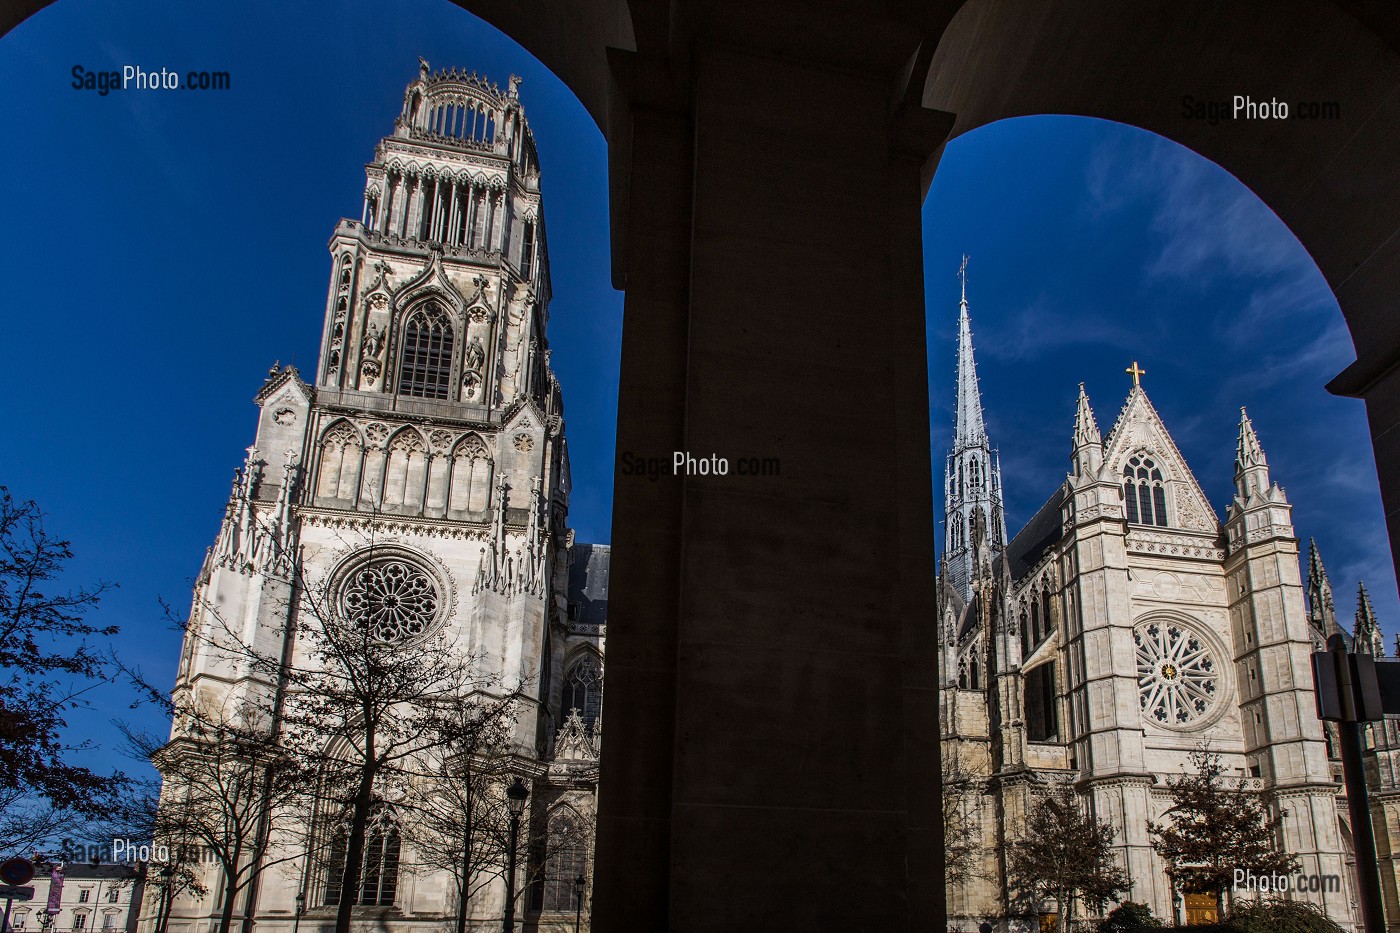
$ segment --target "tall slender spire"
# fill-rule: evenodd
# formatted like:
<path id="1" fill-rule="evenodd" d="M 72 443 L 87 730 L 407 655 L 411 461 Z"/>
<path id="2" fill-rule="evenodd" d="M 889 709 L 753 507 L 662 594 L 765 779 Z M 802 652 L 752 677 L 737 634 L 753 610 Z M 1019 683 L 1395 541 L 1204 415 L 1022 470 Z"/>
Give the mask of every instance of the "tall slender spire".
<path id="1" fill-rule="evenodd" d="M 1005 546 L 1006 535 L 999 461 L 992 450 L 986 433 L 972 344 L 966 276 L 968 257 L 964 256 L 959 271 L 961 289 L 959 323 L 957 396 L 954 438 L 947 460 L 945 475 L 945 582 L 960 594 L 965 603 L 971 599 L 972 584 L 981 566 L 995 566 Z M 985 549 L 980 562 L 975 547 L 974 527 L 980 529 Z"/>
<path id="2" fill-rule="evenodd" d="M 1383 639 L 1377 619 L 1368 594 L 1363 583 L 1359 583 L 1358 592 L 1358 606 L 1355 619 L 1354 638 L 1355 650 L 1369 653 L 1376 657 L 1384 657 L 1385 651 Z"/>
<path id="3" fill-rule="evenodd" d="M 962 290 L 960 306 L 956 424 L 955 433 L 955 445 L 960 447 L 986 443 L 985 428 L 974 356 L 966 289 L 966 269 L 968 257 L 964 255 L 959 274 Z"/>

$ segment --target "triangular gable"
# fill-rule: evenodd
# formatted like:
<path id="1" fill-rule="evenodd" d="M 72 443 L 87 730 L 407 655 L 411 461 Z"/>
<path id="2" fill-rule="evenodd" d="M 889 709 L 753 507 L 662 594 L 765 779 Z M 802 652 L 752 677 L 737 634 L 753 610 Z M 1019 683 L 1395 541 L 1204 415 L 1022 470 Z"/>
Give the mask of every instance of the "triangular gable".
<path id="1" fill-rule="evenodd" d="M 396 306 L 401 308 L 408 302 L 421 297 L 426 294 L 436 294 L 446 299 L 453 310 L 459 313 L 465 309 L 465 300 L 454 284 L 450 281 L 442 267 L 440 250 L 433 250 L 425 267 L 420 273 L 396 291 Z"/>
<path id="2" fill-rule="evenodd" d="M 1108 476 L 1120 477 L 1125 463 L 1132 455 L 1140 451 L 1148 451 L 1166 476 L 1167 484 L 1171 486 L 1176 509 L 1172 517 L 1174 526 L 1194 531 L 1215 532 L 1220 530 L 1219 519 L 1157 412 L 1140 386 L 1133 386 L 1117 420 L 1104 444 L 1104 470 Z"/>
<path id="3" fill-rule="evenodd" d="M 282 388 L 289 385 L 293 388 L 289 389 L 300 394 L 305 402 L 310 403 L 313 398 L 313 392 L 310 386 L 301 379 L 296 368 L 290 365 L 277 372 L 270 373 L 266 381 L 255 397 L 254 402 L 261 406 Z"/>
<path id="4" fill-rule="evenodd" d="M 503 414 L 503 425 L 508 428 L 526 427 L 518 423 L 517 418 L 522 412 L 534 414 L 528 429 L 534 429 L 544 424 L 546 420 L 544 413 L 530 396 L 526 394 L 519 397 L 506 408 Z"/>

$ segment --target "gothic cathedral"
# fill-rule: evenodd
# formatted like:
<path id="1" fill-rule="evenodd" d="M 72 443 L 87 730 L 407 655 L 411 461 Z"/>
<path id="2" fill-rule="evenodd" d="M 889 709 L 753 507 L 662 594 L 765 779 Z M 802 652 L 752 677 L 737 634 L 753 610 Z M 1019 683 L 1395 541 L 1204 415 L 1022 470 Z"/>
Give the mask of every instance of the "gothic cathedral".
<path id="1" fill-rule="evenodd" d="M 959 322 L 956 424 L 945 471 L 945 536 L 938 587 L 942 737 L 946 812 L 969 827 L 973 865 L 950 886 L 949 929 L 975 929 L 982 920 L 999 921 L 998 929 L 1034 929 L 1036 912 L 1053 912 L 1057 905 L 1029 903 L 1008 870 L 1008 855 L 1035 800 L 1062 783 L 1073 787 L 1091 814 L 1115 827 L 1115 857 L 1132 884 L 1125 898 L 1147 903 L 1157 917 L 1171 920 L 1204 919 L 1198 898 L 1175 891 L 1147 831 L 1168 809 L 1167 783 L 1189 768 L 1189 755 L 1204 744 L 1221 755 L 1229 781 L 1272 791 L 1283 814 L 1281 845 L 1301 859 L 1300 872 L 1345 878 L 1341 893 L 1308 895 L 1348 930 L 1353 922 L 1345 808 L 1331 745 L 1315 711 L 1308 654 L 1336 627 L 1325 573 L 1313 548 L 1306 596 L 1288 499 L 1275 481 L 1249 417 L 1241 411 L 1232 498 L 1221 521 L 1141 385 L 1142 370 L 1133 363 L 1131 386 L 1115 424 L 1102 436 L 1082 384 L 1073 421 L 1068 475 L 1016 535 L 1006 535 L 1000 465 L 984 425 L 964 280 Z"/>
<path id="2" fill-rule="evenodd" d="M 212 648 L 216 624 L 296 663 L 304 600 L 292 591 L 324 592 L 327 601 L 393 645 L 437 635 L 479 661 L 498 689 L 520 700 L 509 740 L 512 769 L 531 790 L 522 832 L 517 915 L 534 929 L 574 929 L 575 910 L 586 903 L 597 766 L 609 548 L 576 543 L 567 522 L 571 487 L 561 386 L 552 371 L 546 336 L 551 290 L 537 151 L 513 76 L 505 89 L 457 69 L 433 73 L 422 61 L 390 135 L 380 141 L 368 166 L 362 216 L 337 223 L 330 241 L 331 271 L 319 365 L 309 379 L 292 367 L 274 366 L 259 392 L 256 437 L 238 474 L 221 529 L 199 576 L 174 696 L 213 702 L 259 686 L 237 658 Z M 448 930 L 459 908 L 451 874 L 435 870 L 401 831 L 389 797 L 368 831 L 355 903 L 385 929 Z M 237 899 L 236 915 L 275 930 L 324 927 L 343 893 L 334 869 L 291 851 Z M 162 933 L 207 933 L 220 915 L 218 865 L 209 865 L 205 896 L 184 892 L 170 907 Z M 468 903 L 466 929 L 500 929 L 505 891 L 499 867 L 485 873 Z M 532 840 L 544 832 L 571 841 L 544 854 Z"/>

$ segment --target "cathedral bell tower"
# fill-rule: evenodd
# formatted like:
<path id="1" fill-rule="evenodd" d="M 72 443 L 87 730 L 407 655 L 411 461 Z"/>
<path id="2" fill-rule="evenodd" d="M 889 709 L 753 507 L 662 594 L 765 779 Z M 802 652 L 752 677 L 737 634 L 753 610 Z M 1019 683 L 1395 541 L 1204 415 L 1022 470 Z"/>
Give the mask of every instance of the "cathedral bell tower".
<path id="1" fill-rule="evenodd" d="M 1007 538 L 1002 503 L 1001 477 L 998 457 L 991 447 L 986 433 L 973 351 L 966 287 L 966 255 L 960 269 L 961 293 L 959 326 L 956 412 L 954 439 L 945 466 L 945 509 L 944 582 L 958 593 L 965 604 L 971 601 L 973 579 L 977 575 L 979 561 L 992 568 L 1001 560 Z"/>
<path id="2" fill-rule="evenodd" d="M 433 71 L 421 60 L 390 134 L 380 140 L 368 165 L 361 218 L 339 220 L 330 239 L 331 268 L 319 365 L 306 380 L 293 368 L 274 367 L 256 400 L 261 409 L 257 432 L 196 590 L 195 626 L 218 605 L 259 646 L 287 627 L 290 600 L 281 592 L 295 576 L 339 599 L 348 579 L 369 578 L 391 556 L 428 597 L 395 638 L 442 630 L 475 656 L 505 691 L 525 684 L 540 721 L 523 714 L 517 740 L 523 755 L 553 729 L 545 676 L 567 633 L 559 629 L 570 536 L 566 523 L 570 486 L 561 389 L 550 368 L 546 328 L 551 289 L 543 220 L 538 157 L 513 76 L 505 89 L 458 69 Z M 188 642 L 177 692 L 194 690 L 201 678 L 237 678 Z"/>
<path id="3" fill-rule="evenodd" d="M 1282 826 L 1284 849 L 1300 854 L 1302 873 L 1342 875 L 1344 867 L 1335 813 L 1337 788 L 1329 766 L 1325 732 L 1314 711 L 1311 684 L 1306 672 L 1319 628 L 1334 628 L 1330 589 L 1319 559 L 1310 560 L 1309 594 L 1313 601 L 1314 618 L 1308 617 L 1289 500 L 1275 481 L 1251 420 L 1242 408 L 1235 462 L 1235 494 L 1226 512 L 1224 565 L 1229 613 L 1234 631 L 1244 751 L 1277 795 L 1278 806 L 1292 816 Z M 1346 920 L 1345 907 L 1334 902 L 1326 905 L 1336 920 Z"/>

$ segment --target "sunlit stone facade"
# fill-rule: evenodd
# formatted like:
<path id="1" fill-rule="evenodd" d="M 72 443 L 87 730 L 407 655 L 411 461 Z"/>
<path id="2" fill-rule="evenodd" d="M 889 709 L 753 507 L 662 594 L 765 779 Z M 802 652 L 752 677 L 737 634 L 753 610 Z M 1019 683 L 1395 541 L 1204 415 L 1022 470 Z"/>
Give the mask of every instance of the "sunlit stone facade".
<path id="1" fill-rule="evenodd" d="M 574 928 L 579 878 L 591 878 L 591 847 L 569 846 L 532 865 L 533 834 L 566 822 L 591 826 L 596 783 L 609 549 L 575 543 L 567 521 L 571 486 L 561 387 L 550 366 L 547 336 L 551 287 L 537 151 L 513 76 L 504 89 L 473 73 L 431 70 L 422 62 L 390 134 L 375 146 L 358 219 L 340 220 L 330 237 L 331 268 L 320 359 L 312 374 L 275 365 L 257 394 L 258 425 L 217 538 L 198 579 L 191 622 L 178 674 L 175 696 L 224 697 L 260 688 L 237 662 L 207 649 L 204 634 L 226 623 L 264 652 L 299 652 L 301 643 L 278 641 L 299 624 L 292 586 L 321 592 L 351 618 L 363 617 L 385 641 L 406 640 L 443 632 L 497 690 L 523 697 L 509 752 L 532 791 L 521 842 L 519 918 L 533 929 Z M 357 924 L 382 929 L 447 930 L 457 914 L 456 887 L 404 843 L 394 843 L 395 873 L 377 867 L 375 905 L 357 908 Z M 282 859 L 236 909 L 268 930 L 292 930 L 298 891 L 306 897 L 300 930 L 326 929 L 332 924 L 335 879 L 314 861 L 281 851 Z M 170 913 L 169 933 L 204 933 L 217 927 L 217 896 L 179 898 Z M 469 898 L 468 929 L 501 929 L 504 884 L 496 877 Z M 142 923 L 154 930 L 160 911 L 149 903 Z M 217 891 L 219 868 L 209 866 L 206 883 Z"/>
<path id="2" fill-rule="evenodd" d="M 1134 363 L 1127 399 L 1105 438 L 1081 386 L 1070 442 L 1069 474 L 1022 530 L 1002 542 L 1000 468 L 984 428 L 965 297 L 960 328 L 957 424 L 947 478 L 947 545 L 940 578 L 941 727 L 947 789 L 971 820 L 982 849 L 972 877 L 950 888 L 950 929 L 974 929 L 985 919 L 1011 930 L 1032 929 L 1038 912 L 1054 912 L 1058 905 L 1034 902 L 1008 873 L 1006 861 L 1034 799 L 1056 784 L 1071 783 L 1094 816 L 1114 826 L 1116 858 L 1132 882 L 1126 898 L 1147 903 L 1159 918 L 1205 919 L 1209 902 L 1175 892 L 1147 831 L 1170 807 L 1167 783 L 1187 769 L 1191 752 L 1203 745 L 1220 754 L 1230 780 L 1273 791 L 1284 816 L 1279 844 L 1300 858 L 1301 872 L 1342 877 L 1341 893 L 1309 896 L 1349 930 L 1353 921 L 1353 887 L 1344 802 L 1330 742 L 1315 712 L 1308 655 L 1337 625 L 1318 612 L 1320 561 L 1315 557 L 1306 594 L 1288 500 L 1271 473 L 1253 426 L 1242 411 L 1237 440 L 1233 496 L 1221 521 L 1139 382 L 1143 371 Z"/>

